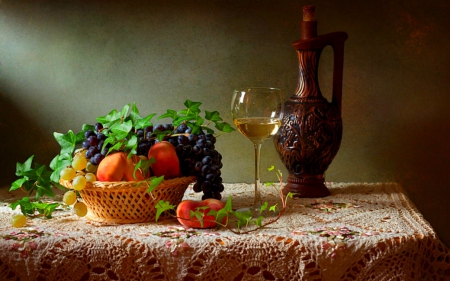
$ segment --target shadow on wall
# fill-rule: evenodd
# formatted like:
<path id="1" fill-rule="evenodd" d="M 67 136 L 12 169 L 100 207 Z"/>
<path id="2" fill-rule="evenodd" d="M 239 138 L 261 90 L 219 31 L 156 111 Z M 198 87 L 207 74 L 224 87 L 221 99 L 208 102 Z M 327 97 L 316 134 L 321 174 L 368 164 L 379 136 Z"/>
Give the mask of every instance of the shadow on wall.
<path id="1" fill-rule="evenodd" d="M 443 242 L 450 247 L 450 222 L 449 218 L 450 212 L 448 206 L 450 206 L 450 152 L 448 141 L 450 138 L 450 123 L 446 120 L 430 120 L 408 124 L 410 125 L 401 124 L 401 128 L 394 128 L 386 131 L 384 135 L 388 143 L 387 147 L 391 154 L 391 158 L 395 163 L 395 168 L 399 177 L 397 181 L 402 184 L 409 197 L 426 219 L 433 227 Z"/>
<path id="2" fill-rule="evenodd" d="M 0 168 L 2 176 L 0 178 L 0 188 L 9 188 L 12 182 L 16 180 L 15 171 L 17 162 L 24 163 L 30 156 L 35 155 L 34 162 L 48 166 L 53 158 L 59 151 L 59 145 L 54 139 L 52 135 L 45 135 L 40 127 L 30 119 L 12 102 L 4 98 L 6 95 L 0 92 L 0 138 L 2 141 L 0 147 L 0 156 L 1 154 Z"/>

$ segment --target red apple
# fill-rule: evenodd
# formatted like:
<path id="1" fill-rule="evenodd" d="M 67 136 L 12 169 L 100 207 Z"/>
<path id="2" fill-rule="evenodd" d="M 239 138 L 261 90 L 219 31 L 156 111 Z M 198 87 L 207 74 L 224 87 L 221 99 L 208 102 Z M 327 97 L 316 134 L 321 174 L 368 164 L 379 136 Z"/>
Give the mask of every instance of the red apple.
<path id="1" fill-rule="evenodd" d="M 148 157 L 149 161 L 152 157 L 155 159 L 155 163 L 151 164 L 151 168 L 153 175 L 158 177 L 164 175 L 164 179 L 169 179 L 181 176 L 180 166 L 178 157 L 176 153 L 175 147 L 169 142 L 165 141 L 160 141 L 162 142 L 155 143 L 150 149 L 148 153 Z"/>
<path id="2" fill-rule="evenodd" d="M 219 200 L 215 199 L 206 199 L 201 201 L 187 200 L 182 201 L 177 207 L 176 214 L 179 222 L 186 227 L 191 228 L 212 228 L 216 227 L 215 217 L 207 214 L 211 209 L 218 211 L 225 207 L 225 203 Z M 203 218 L 203 227 L 199 220 L 195 216 L 190 218 L 190 211 L 196 211 L 197 208 L 206 206 L 209 207 L 201 210 L 205 215 Z M 226 218 L 224 218 L 223 223 L 226 223 Z"/>

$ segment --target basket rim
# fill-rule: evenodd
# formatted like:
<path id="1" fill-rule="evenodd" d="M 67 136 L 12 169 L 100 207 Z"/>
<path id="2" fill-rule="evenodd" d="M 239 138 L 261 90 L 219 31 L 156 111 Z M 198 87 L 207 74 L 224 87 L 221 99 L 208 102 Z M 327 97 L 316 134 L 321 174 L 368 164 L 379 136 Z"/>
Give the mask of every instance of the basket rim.
<path id="1" fill-rule="evenodd" d="M 82 190 L 109 190 L 129 188 L 142 189 L 147 189 L 148 187 L 147 183 L 151 182 L 151 179 L 140 181 L 120 181 L 116 182 L 102 181 L 86 182 L 86 187 Z M 196 181 L 196 176 L 185 176 L 183 177 L 178 177 L 170 179 L 164 180 L 160 183 L 156 189 L 163 188 L 166 186 L 177 184 L 188 184 L 192 183 Z M 71 181 L 64 180 L 60 179 L 60 184 L 69 189 L 73 189 L 72 186 Z"/>

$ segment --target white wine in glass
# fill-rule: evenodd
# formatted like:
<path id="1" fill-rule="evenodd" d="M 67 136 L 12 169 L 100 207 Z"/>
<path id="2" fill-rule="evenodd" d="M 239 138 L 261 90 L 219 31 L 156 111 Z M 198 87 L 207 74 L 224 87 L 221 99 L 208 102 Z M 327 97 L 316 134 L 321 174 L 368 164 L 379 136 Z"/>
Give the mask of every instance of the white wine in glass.
<path id="1" fill-rule="evenodd" d="M 234 90 L 231 107 L 231 111 L 234 123 L 238 130 L 254 144 L 255 156 L 255 193 L 253 205 L 249 210 L 254 211 L 258 211 L 261 206 L 260 183 L 259 164 L 260 166 L 260 153 L 261 147 L 265 140 L 276 134 L 280 126 L 283 113 L 284 101 L 283 93 L 279 88 L 256 87 L 251 87 L 247 88 L 239 89 Z"/>

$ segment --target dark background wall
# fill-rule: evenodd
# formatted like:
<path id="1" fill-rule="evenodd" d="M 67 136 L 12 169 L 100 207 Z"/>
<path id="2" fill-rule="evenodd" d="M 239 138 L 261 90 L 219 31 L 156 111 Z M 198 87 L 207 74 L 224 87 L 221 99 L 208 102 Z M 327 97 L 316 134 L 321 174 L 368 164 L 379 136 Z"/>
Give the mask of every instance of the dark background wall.
<path id="1" fill-rule="evenodd" d="M 449 25 L 450 2 L 446 0 L 357 1 L 353 0 L 270 1 L 254 0 L 210 1 L 190 0 L 185 1 L 23 0 L 1 0 L 0 8 L 0 186 L 7 188 L 14 179 L 15 163 L 24 161 L 33 153 L 37 162 L 47 164 L 60 150 L 53 138 L 53 132 L 79 131 L 84 123 L 95 123 L 95 117 L 107 114 L 111 109 L 121 109 L 125 104 L 136 102 L 142 113 L 164 113 L 166 109 L 180 109 L 186 99 L 203 102 L 202 109 L 219 110 L 226 121 L 230 122 L 229 105 L 233 88 L 250 85 L 282 87 L 289 98 L 297 84 L 297 60 L 291 42 L 299 38 L 302 5 L 316 5 L 319 34 L 345 30 L 349 35 L 345 52 L 343 103 L 344 135 L 340 151 L 326 174 L 327 181 L 354 182 L 394 181 L 403 185 L 409 196 L 446 244 L 450 246 L 449 133 L 450 81 L 449 77 L 450 55 Z M 224 157 L 223 179 L 227 182 L 251 182 L 253 174 L 253 152 L 251 143 L 238 133 L 221 136 L 217 147 Z M 326 48 L 320 62 L 320 88 L 329 98 L 330 88 L 332 51 Z M 267 142 L 262 149 L 262 166 L 276 165 L 282 167 L 271 142 Z M 263 180 L 272 178 L 263 172 Z"/>

